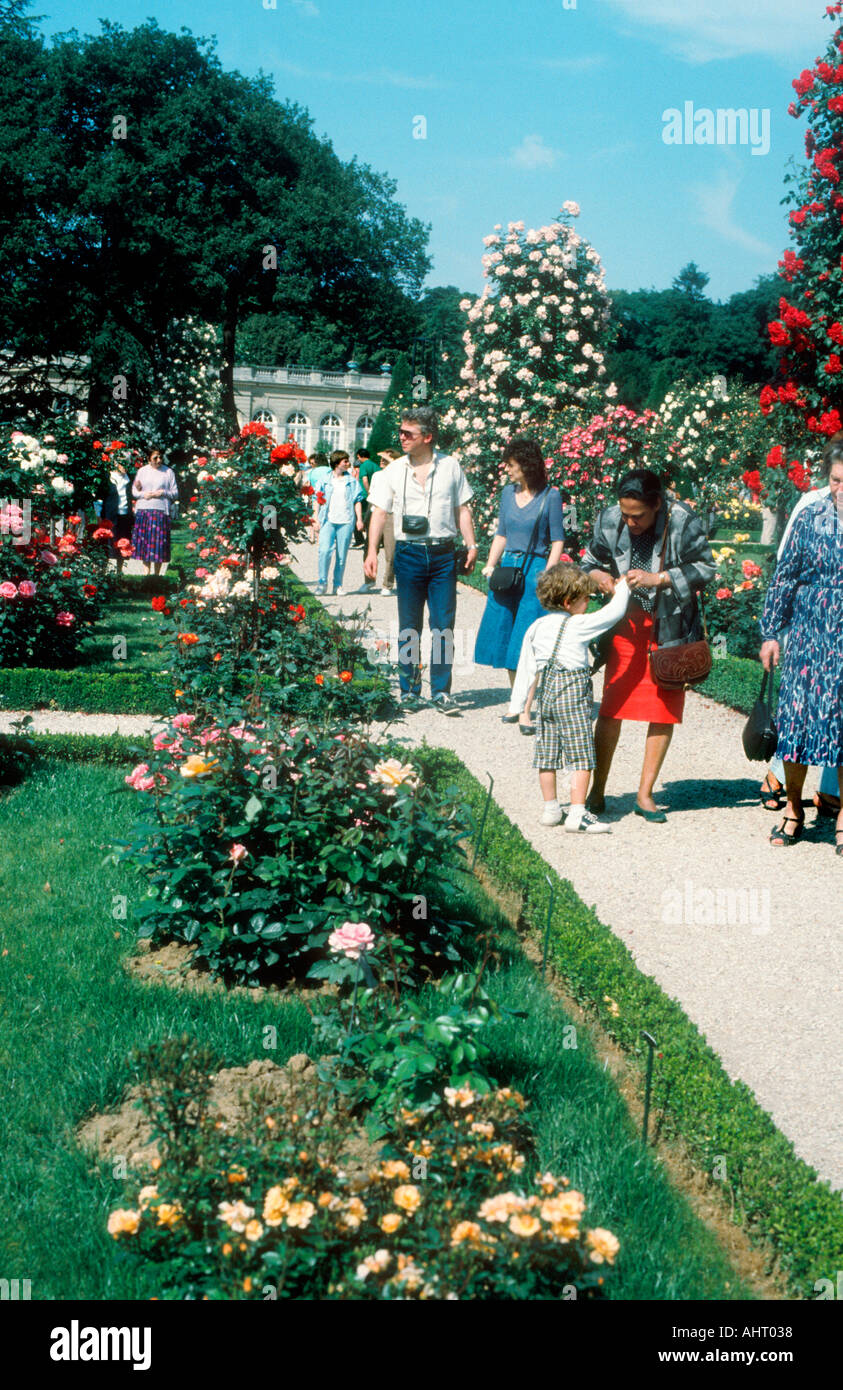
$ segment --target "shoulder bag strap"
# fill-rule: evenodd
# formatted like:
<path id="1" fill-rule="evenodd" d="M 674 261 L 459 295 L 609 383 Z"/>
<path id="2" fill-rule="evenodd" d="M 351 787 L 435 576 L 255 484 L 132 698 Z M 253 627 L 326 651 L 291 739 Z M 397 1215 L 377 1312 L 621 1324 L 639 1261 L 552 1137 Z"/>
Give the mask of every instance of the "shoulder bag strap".
<path id="1" fill-rule="evenodd" d="M 658 567 L 655 573 L 659 574 L 664 570 L 668 539 L 670 521 L 672 510 L 672 506 L 667 509 Z M 659 636 L 659 621 L 656 615 L 658 603 L 658 591 L 653 612 L 653 631 L 652 646 L 657 647 Z"/>
<path id="2" fill-rule="evenodd" d="M 550 491 L 550 485 L 546 485 L 542 498 L 542 503 L 535 521 L 530 538 L 527 551 L 525 551 L 521 564 L 518 567 L 522 574 L 525 573 L 527 564 L 533 553 L 533 549 L 536 541 L 540 524 L 548 498 Z"/>
<path id="3" fill-rule="evenodd" d="M 561 640 L 571 614 L 565 613 L 562 617 L 557 635 L 551 655 L 547 663 L 541 673 L 539 684 L 539 698 L 543 693 L 544 687 L 549 673 L 554 669 L 556 657 Z"/>

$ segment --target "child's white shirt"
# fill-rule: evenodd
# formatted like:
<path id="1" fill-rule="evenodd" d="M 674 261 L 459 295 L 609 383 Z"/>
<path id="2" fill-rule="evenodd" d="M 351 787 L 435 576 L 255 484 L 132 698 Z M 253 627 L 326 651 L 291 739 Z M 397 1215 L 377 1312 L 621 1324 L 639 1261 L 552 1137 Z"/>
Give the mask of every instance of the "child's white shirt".
<path id="1" fill-rule="evenodd" d="M 609 603 L 595 612 L 568 616 L 556 656 L 555 666 L 568 670 L 590 669 L 589 643 L 616 624 L 625 615 L 630 595 L 626 580 L 622 577 L 617 581 L 614 593 Z M 522 713 L 529 689 L 537 675 L 550 661 L 559 631 L 566 613 L 548 613 L 536 620 L 525 633 L 508 711 L 510 715 Z"/>

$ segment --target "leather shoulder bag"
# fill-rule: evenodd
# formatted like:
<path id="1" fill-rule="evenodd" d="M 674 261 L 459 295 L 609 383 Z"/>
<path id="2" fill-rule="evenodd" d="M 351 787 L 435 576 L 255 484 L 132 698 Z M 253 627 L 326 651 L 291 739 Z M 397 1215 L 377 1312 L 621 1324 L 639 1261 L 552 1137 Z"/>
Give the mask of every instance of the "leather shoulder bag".
<path id="1" fill-rule="evenodd" d="M 657 684 L 665 689 L 682 690 L 704 681 L 712 670 L 712 653 L 708 638 L 707 626 L 701 596 L 697 600 L 702 621 L 703 639 L 688 643 L 684 643 L 663 647 L 657 645 L 659 623 L 655 622 L 656 644 L 651 644 L 649 658 L 652 675 Z M 659 564 L 657 573 L 661 573 L 665 566 L 671 510 L 666 518 Z"/>
<path id="2" fill-rule="evenodd" d="M 526 566 L 533 552 L 541 520 L 550 492 L 550 486 L 546 485 L 541 505 L 532 531 L 527 549 L 519 566 L 497 565 L 488 580 L 490 591 L 500 594 L 507 594 L 513 598 L 520 598 L 524 591 Z"/>

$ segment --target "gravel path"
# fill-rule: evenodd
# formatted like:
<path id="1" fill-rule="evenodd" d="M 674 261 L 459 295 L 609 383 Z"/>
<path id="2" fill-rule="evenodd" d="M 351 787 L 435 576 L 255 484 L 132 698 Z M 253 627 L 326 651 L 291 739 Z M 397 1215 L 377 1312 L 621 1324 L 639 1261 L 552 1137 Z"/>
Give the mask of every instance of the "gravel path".
<path id="1" fill-rule="evenodd" d="M 843 1188 L 843 1047 L 843 963 L 842 862 L 833 855 L 833 821 L 819 822 L 808 809 L 806 838 L 791 850 L 771 848 L 766 838 L 776 816 L 760 807 L 757 794 L 762 769 L 746 761 L 739 740 L 745 717 L 693 693 L 687 697 L 685 723 L 675 732 L 656 798 L 670 812 L 667 824 L 651 825 L 632 814 L 643 749 L 643 728 L 632 723 L 624 726 L 607 793 L 607 817 L 614 827 L 611 837 L 574 836 L 538 824 L 541 805 L 532 759 L 533 742 L 499 721 L 507 700 L 505 674 L 472 664 L 473 643 L 485 603 L 482 594 L 461 585 L 458 605 L 453 693 L 463 713 L 455 719 L 424 708 L 397 729 L 408 741 L 450 747 L 485 785 L 487 771 L 495 777 L 495 798 L 532 845 L 631 950 L 638 966 L 681 1004 L 722 1060 L 729 1077 L 744 1080 L 802 1157 L 837 1188 Z M 363 583 L 361 551 L 351 550 L 346 570 L 347 597 L 324 599 L 330 611 L 348 613 L 370 607 L 372 628 L 382 637 L 397 636 L 396 598 L 356 592 Z M 297 573 L 309 585 L 316 580 L 316 547 L 305 543 L 296 548 Z M 810 772 L 805 796 L 812 794 L 817 776 Z"/>
<path id="2" fill-rule="evenodd" d="M 31 733 L 67 733 L 95 735 L 99 736 L 117 734 L 140 738 L 156 730 L 162 723 L 161 718 L 143 715 L 94 714 L 87 713 L 43 710 L 32 713 L 32 724 L 28 727 Z M 13 723 L 24 717 L 24 711 L 3 711 L 0 715 L 0 732 L 11 732 Z"/>

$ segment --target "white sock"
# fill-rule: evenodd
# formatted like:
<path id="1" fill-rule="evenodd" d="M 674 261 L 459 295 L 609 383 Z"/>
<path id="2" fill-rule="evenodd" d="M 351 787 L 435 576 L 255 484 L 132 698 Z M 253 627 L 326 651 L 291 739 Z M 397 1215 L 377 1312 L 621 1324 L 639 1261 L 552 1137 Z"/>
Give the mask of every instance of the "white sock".
<path id="1" fill-rule="evenodd" d="M 567 819 L 575 823 L 579 823 L 585 811 L 585 803 L 571 803 Z"/>
<path id="2" fill-rule="evenodd" d="M 544 801 L 544 810 L 551 810 L 555 811 L 560 809 L 560 804 L 557 798 Z"/>

